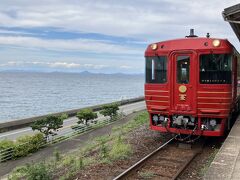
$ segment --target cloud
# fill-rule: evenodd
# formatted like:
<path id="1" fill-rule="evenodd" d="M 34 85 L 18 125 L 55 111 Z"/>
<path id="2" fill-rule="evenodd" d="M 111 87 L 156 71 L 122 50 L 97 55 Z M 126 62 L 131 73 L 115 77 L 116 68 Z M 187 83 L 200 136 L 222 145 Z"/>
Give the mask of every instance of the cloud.
<path id="1" fill-rule="evenodd" d="M 20 35 L 33 35 L 33 33 L 20 31 L 6 30 L 4 30 L 0 29 L 0 34 L 7 34 Z"/>
<path id="2" fill-rule="evenodd" d="M 129 48 L 128 46 L 124 45 L 112 44 L 106 41 L 102 41 L 87 39 L 72 39 L 68 40 L 58 39 L 53 40 L 51 39 L 42 39 L 33 37 L 13 36 L 0 36 L 0 43 L 1 45 L 5 45 L 18 46 L 28 48 L 41 48 L 50 50 L 65 51 L 72 51 L 87 52 L 98 53 L 119 54 L 140 54 L 140 51 L 136 48 L 133 47 Z"/>
<path id="3" fill-rule="evenodd" d="M 132 69 L 133 67 L 125 65 L 120 66 L 121 69 Z"/>
<path id="4" fill-rule="evenodd" d="M 195 28 L 196 35 L 205 36 L 208 31 L 212 37 L 228 38 L 238 49 L 240 45 L 237 39 L 228 23 L 224 21 L 221 14 L 224 8 L 239 3 L 238 0 L 209 0 L 197 1 L 183 0 L 179 1 L 175 0 L 146 0 L 131 1 L 127 0 L 115 1 L 109 0 L 95 1 L 83 0 L 79 1 L 57 0 L 50 0 L 32 1 L 26 0 L 16 1 L 2 0 L 0 8 L 0 28 L 0 49 L 5 66 L 9 60 L 16 62 L 20 60 L 29 62 L 33 66 L 33 61 L 40 63 L 34 66 L 42 66 L 52 68 L 56 68 L 75 69 L 80 68 L 105 69 L 113 67 L 119 70 L 133 70 L 137 68 L 141 70 L 144 66 L 143 56 L 145 48 L 148 43 L 183 37 L 188 34 L 190 28 Z M 78 34 L 71 38 L 65 38 L 65 32 L 70 33 L 70 32 Z M 40 35 L 38 30 L 45 31 L 48 36 Z M 81 33 L 89 34 L 84 37 L 79 37 Z M 61 36 L 53 33 L 60 32 Z M 40 64 L 43 60 L 45 64 Z M 93 38 L 97 34 L 97 38 Z M 126 40 L 118 40 L 122 38 Z"/>
<path id="5" fill-rule="evenodd" d="M 130 2 L 126 0 L 114 2 L 109 0 L 101 1 L 89 1 L 85 0 L 77 1 L 72 1 L 62 0 L 58 1 L 54 0 L 50 1 L 44 0 L 40 2 L 22 1 L 11 1 L 3 0 L 1 3 L 0 12 L 1 26 L 12 27 L 53 27 L 63 29 L 68 31 L 89 32 L 119 36 L 141 37 L 146 40 L 146 35 L 157 37 L 161 37 L 162 33 L 167 34 L 166 29 L 174 29 L 178 35 L 182 33 L 185 28 L 179 29 L 180 26 L 185 27 L 188 25 L 197 26 L 201 25 L 201 29 L 207 28 L 214 24 L 214 27 L 223 26 L 224 23 L 221 14 L 224 8 L 238 3 L 238 0 L 217 0 L 207 1 L 209 0 L 198 1 L 182 0 L 184 1 L 168 0 L 159 1 L 155 0 L 151 0 L 147 2 L 142 0 L 134 1 Z M 219 32 L 219 29 L 212 29 L 216 32 Z"/>
<path id="6" fill-rule="evenodd" d="M 8 63 L 4 64 L 0 64 L 0 66 L 29 66 L 34 65 L 41 66 L 45 66 L 53 68 L 59 67 L 62 68 L 77 68 L 88 67 L 96 69 L 105 67 L 109 67 L 106 65 L 102 65 L 86 64 L 71 63 L 67 62 L 45 62 L 35 61 L 31 62 L 25 61 L 27 62 L 21 61 L 9 61 Z"/>
<path id="7" fill-rule="evenodd" d="M 184 37 L 192 27 L 196 28 L 200 35 L 204 35 L 208 32 L 217 36 L 230 38 L 233 34 L 228 24 L 224 22 L 221 13 L 226 7 L 239 3 L 237 0 L 211 0 L 196 1 L 184 0 L 180 1 L 172 0 L 150 0 L 147 2 L 143 0 L 133 1 L 130 2 L 126 0 L 118 1 L 113 3 L 111 0 L 99 1 L 91 1 L 83 0 L 79 1 L 55 0 L 42 0 L 41 2 L 21 1 L 14 1 L 2 0 L 0 10 L 0 27 L 18 27 L 33 28 L 50 27 L 59 29 L 64 31 L 79 32 L 96 33 L 115 36 L 134 37 L 147 41 L 158 41 L 178 37 Z"/>
<path id="8" fill-rule="evenodd" d="M 68 62 L 47 62 L 35 61 L 31 62 L 25 61 L 10 61 L 4 64 L 0 64 L 0 67 L 18 67 L 16 68 L 23 67 L 33 67 L 31 66 L 39 67 L 50 68 L 56 69 L 54 68 L 72 69 L 77 69 L 81 70 L 88 69 L 96 70 L 110 68 L 116 68 L 119 66 L 114 65 L 98 64 L 83 64 Z M 127 65 L 123 65 L 118 68 L 122 69 L 135 69 L 132 67 Z"/>

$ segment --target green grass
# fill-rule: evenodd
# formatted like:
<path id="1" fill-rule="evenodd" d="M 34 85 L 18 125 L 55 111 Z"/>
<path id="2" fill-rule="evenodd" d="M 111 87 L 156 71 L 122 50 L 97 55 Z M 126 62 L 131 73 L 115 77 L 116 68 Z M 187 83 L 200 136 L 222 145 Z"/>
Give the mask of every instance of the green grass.
<path id="1" fill-rule="evenodd" d="M 120 137 L 122 136 L 119 136 L 118 139 L 114 139 L 112 146 L 112 147 L 109 153 L 109 157 L 111 160 L 115 160 L 124 159 L 128 157 L 132 152 L 131 146 L 124 141 L 125 140 Z"/>
<path id="2" fill-rule="evenodd" d="M 52 179 L 49 164 L 47 164 L 44 162 L 39 162 L 41 163 L 29 164 L 25 165 L 27 166 L 22 166 L 22 167 L 15 169 L 15 172 L 9 175 L 8 179 L 11 180 L 27 179 L 28 180 L 48 180 Z"/>
<path id="3" fill-rule="evenodd" d="M 114 161 L 127 158 L 132 153 L 132 149 L 130 145 L 126 141 L 127 134 L 135 129 L 141 127 L 139 126 L 145 125 L 148 121 L 148 112 L 144 112 L 137 115 L 137 116 L 121 126 L 115 127 L 112 130 L 111 134 L 106 135 L 99 137 L 94 138 L 94 140 L 87 142 L 84 148 L 82 148 L 70 154 L 62 155 L 59 152 L 55 151 L 52 158 L 48 160 L 45 164 L 46 167 L 49 167 L 45 173 L 47 175 L 55 177 L 60 175 L 62 180 L 65 179 L 71 179 L 81 170 L 91 165 L 95 165 L 99 163 L 111 163 Z M 11 180 L 16 180 L 12 177 L 22 177 L 28 179 L 29 175 L 26 172 L 26 168 L 29 168 L 25 166 L 19 169 L 15 169 L 11 174 Z M 40 171 L 36 170 L 39 174 L 44 174 L 44 169 L 42 166 L 42 170 L 40 167 Z M 33 165 L 36 169 L 38 166 Z"/>

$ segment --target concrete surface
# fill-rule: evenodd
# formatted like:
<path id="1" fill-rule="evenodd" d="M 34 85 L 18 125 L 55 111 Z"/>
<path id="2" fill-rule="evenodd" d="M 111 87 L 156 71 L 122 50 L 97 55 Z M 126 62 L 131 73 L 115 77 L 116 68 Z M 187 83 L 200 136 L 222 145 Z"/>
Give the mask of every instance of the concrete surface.
<path id="1" fill-rule="evenodd" d="M 234 125 L 224 143 L 215 157 L 208 170 L 204 177 L 205 180 L 239 180 L 240 178 L 240 116 L 239 116 L 236 121 Z"/>
<path id="2" fill-rule="evenodd" d="M 21 128 L 14 130 L 9 131 L 2 133 L 0 133 L 0 140 L 8 139 L 11 140 L 16 140 L 19 136 L 26 135 L 30 135 L 37 132 L 36 130 L 34 133 L 30 127 L 24 127 L 26 128 Z M 127 115 L 133 112 L 133 111 L 137 111 L 142 110 L 146 108 L 145 101 L 140 101 L 138 102 L 134 102 L 120 106 L 119 107 L 119 112 L 124 114 Z M 73 131 L 71 127 L 73 125 L 77 125 L 77 123 L 78 119 L 75 117 L 71 117 L 65 120 L 64 121 L 63 127 L 59 129 L 58 134 L 59 135 L 63 135 L 67 133 L 69 133 Z M 98 113 L 98 118 L 95 120 L 101 120 L 105 119 L 103 116 Z"/>
<path id="3" fill-rule="evenodd" d="M 23 128 L 28 126 L 33 122 L 39 119 L 45 118 L 46 117 L 50 115 L 60 115 L 64 113 L 64 114 L 68 114 L 69 118 L 70 117 L 76 116 L 77 112 L 83 109 L 89 108 L 93 110 L 93 111 L 97 111 L 101 110 L 104 105 L 111 104 L 111 103 L 108 103 L 106 104 L 102 104 L 93 106 L 85 107 L 83 108 L 70 110 L 61 112 L 48 114 L 40 116 L 33 117 L 22 119 L 10 121 L 0 123 L 0 132 L 3 132 L 16 129 Z M 130 104 L 136 102 L 143 101 L 144 99 L 144 97 L 136 97 L 138 98 L 127 99 L 119 101 L 113 102 L 112 103 L 119 103 L 117 104 L 122 105 Z"/>

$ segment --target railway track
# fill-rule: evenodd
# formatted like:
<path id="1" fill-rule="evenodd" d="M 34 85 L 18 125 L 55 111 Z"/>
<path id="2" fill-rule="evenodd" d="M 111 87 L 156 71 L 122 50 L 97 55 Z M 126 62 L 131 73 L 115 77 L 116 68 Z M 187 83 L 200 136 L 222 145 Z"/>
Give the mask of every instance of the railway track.
<path id="1" fill-rule="evenodd" d="M 132 166 L 116 177 L 113 180 L 131 179 L 158 179 L 169 180 L 169 179 L 173 180 L 177 179 L 188 165 L 194 158 L 198 154 L 202 151 L 202 145 L 197 144 L 192 146 L 192 148 L 180 148 L 177 143 L 171 143 L 176 138 L 173 138 L 168 141 L 136 163 Z"/>

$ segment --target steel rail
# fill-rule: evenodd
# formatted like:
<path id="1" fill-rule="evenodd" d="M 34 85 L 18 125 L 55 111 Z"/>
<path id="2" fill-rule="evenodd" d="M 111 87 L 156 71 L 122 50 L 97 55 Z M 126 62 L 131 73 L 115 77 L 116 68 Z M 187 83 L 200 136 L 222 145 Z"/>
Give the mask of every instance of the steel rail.
<path id="1" fill-rule="evenodd" d="M 155 150 L 136 163 L 123 172 L 112 180 L 118 180 L 124 177 L 131 171 L 135 168 L 137 167 L 145 161 L 155 154 L 160 150 L 162 149 L 172 141 L 176 138 L 174 137 L 172 138 L 163 144 Z"/>

